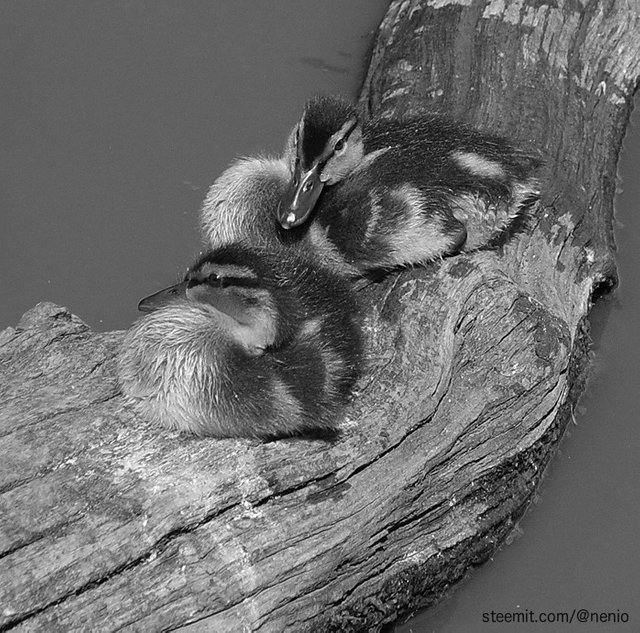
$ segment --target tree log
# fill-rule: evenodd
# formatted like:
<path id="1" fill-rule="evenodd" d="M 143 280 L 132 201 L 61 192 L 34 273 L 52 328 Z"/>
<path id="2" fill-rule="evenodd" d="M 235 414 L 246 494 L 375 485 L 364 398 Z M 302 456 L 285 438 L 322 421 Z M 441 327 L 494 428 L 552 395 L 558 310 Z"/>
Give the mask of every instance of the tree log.
<path id="1" fill-rule="evenodd" d="M 547 158 L 544 201 L 528 228 L 499 251 L 462 255 L 397 275 L 360 293 L 366 313 L 368 368 L 336 442 L 300 439 L 268 443 L 187 439 L 142 421 L 124 406 L 115 380 L 115 356 L 122 332 L 96 333 L 62 307 L 42 303 L 24 315 L 17 327 L 0 332 L 0 597 L 2 630 L 164 630 L 182 627 L 216 631 L 376 630 L 408 610 L 430 603 L 500 545 L 521 516 L 563 432 L 583 384 L 588 348 L 588 312 L 594 295 L 616 284 L 611 213 L 618 153 L 640 73 L 640 10 L 633 2 L 567 2 L 554 7 L 532 0 L 506 3 L 501 0 L 400 0 L 393 2 L 379 30 L 360 104 L 368 114 L 395 113 L 426 107 L 509 136 L 529 148 L 540 147 Z"/>

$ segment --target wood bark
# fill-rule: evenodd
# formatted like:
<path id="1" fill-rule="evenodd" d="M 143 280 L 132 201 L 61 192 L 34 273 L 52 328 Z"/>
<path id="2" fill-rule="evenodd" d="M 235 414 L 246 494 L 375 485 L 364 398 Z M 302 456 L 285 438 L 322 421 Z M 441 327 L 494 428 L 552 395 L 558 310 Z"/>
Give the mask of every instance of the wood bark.
<path id="1" fill-rule="evenodd" d="M 588 345 L 587 315 L 594 295 L 616 283 L 611 214 L 618 154 L 640 71 L 640 11 L 635 3 L 578 1 L 544 4 L 538 0 L 393 1 L 378 34 L 360 103 L 368 115 L 426 107 L 512 137 L 529 148 L 541 147 L 547 159 L 544 202 L 529 227 L 499 251 L 462 255 L 393 277 L 360 293 L 366 313 L 368 368 L 337 441 L 292 440 L 269 443 L 188 439 L 144 423 L 122 404 L 113 369 L 121 332 L 95 333 L 64 308 L 41 303 L 0 335 L 0 623 L 1 630 L 201 630 L 224 631 L 375 630 L 411 609 L 434 602 L 472 566 L 484 561 L 504 540 L 522 514 L 564 430 L 583 384 Z"/>

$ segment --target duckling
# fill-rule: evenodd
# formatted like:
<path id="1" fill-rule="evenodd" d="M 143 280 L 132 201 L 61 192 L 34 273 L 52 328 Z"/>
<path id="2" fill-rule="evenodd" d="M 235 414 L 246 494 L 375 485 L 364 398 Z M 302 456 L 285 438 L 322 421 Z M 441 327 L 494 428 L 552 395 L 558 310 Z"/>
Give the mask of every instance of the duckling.
<path id="1" fill-rule="evenodd" d="M 205 253 L 188 271 L 183 281 L 143 299 L 138 306 L 146 314 L 126 333 L 119 357 L 118 372 L 123 392 L 138 411 L 164 426 L 200 436 L 256 438 L 266 440 L 295 435 L 335 433 L 338 415 L 350 396 L 362 365 L 362 345 L 356 307 L 347 283 L 342 278 L 295 255 L 284 258 L 236 242 Z"/>
<path id="2" fill-rule="evenodd" d="M 308 102 L 293 137 L 292 179 L 279 209 L 279 221 L 285 229 L 301 226 L 310 219 L 319 223 L 329 240 L 348 262 L 363 271 L 425 262 L 449 253 L 473 250 L 490 244 L 503 233 L 539 199 L 539 183 L 534 174 L 539 165 L 539 160 L 511 146 L 505 139 L 484 134 L 467 126 L 428 114 L 419 114 L 395 119 L 380 118 L 361 123 L 354 107 L 338 97 L 317 97 Z"/>
<path id="3" fill-rule="evenodd" d="M 354 278 L 360 274 L 355 267 L 347 263 L 342 255 L 326 237 L 325 231 L 314 221 L 301 230 L 285 231 L 278 221 L 278 211 L 281 199 L 286 193 L 292 174 L 290 168 L 295 150 L 293 140 L 289 138 L 282 157 L 257 156 L 241 158 L 234 162 L 218 177 L 210 188 L 201 208 L 201 230 L 208 248 L 214 248 L 235 243 L 266 249 L 272 252 L 280 252 L 283 258 L 289 257 L 288 253 L 295 252 L 340 275 Z"/>

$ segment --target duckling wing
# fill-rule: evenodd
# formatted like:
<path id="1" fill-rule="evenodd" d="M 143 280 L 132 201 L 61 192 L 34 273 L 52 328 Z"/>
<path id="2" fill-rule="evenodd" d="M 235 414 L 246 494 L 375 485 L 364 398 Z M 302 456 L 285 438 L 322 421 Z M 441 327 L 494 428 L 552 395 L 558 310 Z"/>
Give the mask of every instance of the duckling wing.
<path id="1" fill-rule="evenodd" d="M 341 184 L 329 189 L 324 197 L 318 218 L 327 232 L 327 237 L 344 256 L 347 260 L 362 270 L 393 267 L 426 262 L 454 250 L 464 241 L 465 228 L 449 211 L 448 204 L 449 194 L 445 188 L 435 187 L 425 190 L 400 177 L 402 173 L 395 165 L 393 169 L 385 169 L 396 150 L 390 150 L 371 163 L 370 168 L 358 171 Z"/>
<path id="2" fill-rule="evenodd" d="M 541 163 L 537 157 L 516 148 L 504 138 L 487 134 L 447 119 L 429 116 L 416 116 L 403 119 L 374 121 L 366 131 L 367 149 L 380 153 L 370 168 L 375 172 L 378 183 L 391 190 L 408 192 L 411 186 L 420 192 L 411 196 L 416 200 L 422 196 L 422 205 L 427 217 L 447 216 L 432 231 L 438 232 L 441 228 L 453 238 L 457 235 L 458 241 L 443 242 L 449 249 L 462 247 L 469 250 L 490 244 L 525 217 L 539 199 L 540 189 L 536 173 Z M 380 150 L 387 143 L 387 151 Z M 398 187 L 401 182 L 407 186 Z"/>

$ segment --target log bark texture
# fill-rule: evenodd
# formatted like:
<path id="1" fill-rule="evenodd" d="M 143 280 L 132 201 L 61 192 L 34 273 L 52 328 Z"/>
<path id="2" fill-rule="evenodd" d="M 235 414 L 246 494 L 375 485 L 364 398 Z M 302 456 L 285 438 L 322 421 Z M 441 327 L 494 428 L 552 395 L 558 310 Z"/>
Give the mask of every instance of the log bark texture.
<path id="1" fill-rule="evenodd" d="M 0 622 L 1 630 L 201 630 L 226 631 L 375 630 L 408 610 L 430 603 L 501 544 L 523 512 L 563 432 L 583 383 L 588 345 L 587 317 L 593 294 L 616 283 L 611 215 L 618 154 L 640 72 L 640 11 L 636 3 L 576 0 L 547 4 L 534 0 L 400 0 L 393 2 L 381 26 L 362 94 L 362 107 L 370 114 L 428 107 L 542 149 L 548 160 L 544 200 L 531 225 L 500 251 L 463 255 L 394 277 L 361 293 L 366 312 L 369 370 L 349 411 L 339 440 L 330 446 L 319 440 L 294 440 L 269 443 L 186 439 L 143 422 L 125 408 L 116 384 L 114 358 L 122 333 L 95 333 L 62 307 L 41 303 L 0 335 Z"/>

